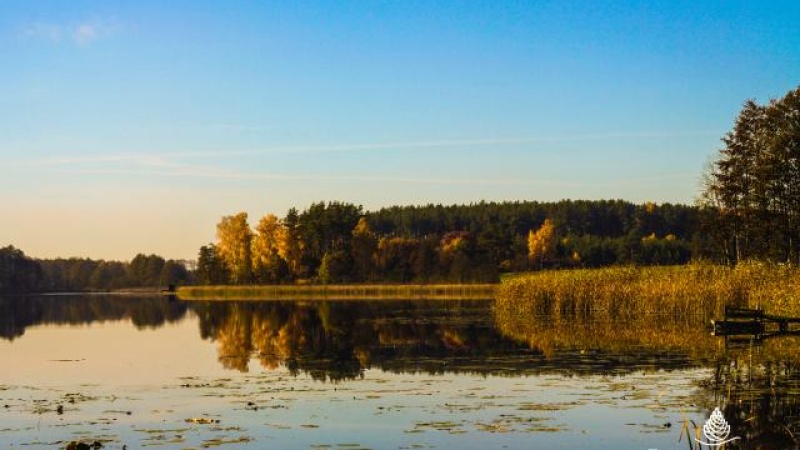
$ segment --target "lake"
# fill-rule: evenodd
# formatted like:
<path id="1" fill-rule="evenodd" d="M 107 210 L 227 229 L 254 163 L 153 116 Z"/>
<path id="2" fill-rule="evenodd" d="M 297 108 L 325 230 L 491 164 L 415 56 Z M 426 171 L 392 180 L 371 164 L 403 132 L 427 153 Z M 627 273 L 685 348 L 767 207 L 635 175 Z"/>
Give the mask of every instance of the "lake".
<path id="1" fill-rule="evenodd" d="M 701 427 L 718 406 L 739 440 L 726 448 L 798 448 L 793 436 L 800 436 L 800 384 L 797 336 L 739 342 L 713 336 L 704 328 L 708 318 L 681 319 L 654 317 L 623 323 L 597 323 L 586 317 L 566 319 L 505 317 L 495 311 L 491 300 L 404 301 L 184 302 L 158 297 L 61 295 L 0 298 L 0 359 L 5 362 L 0 378 L 0 448 L 65 448 L 70 441 L 97 442 L 107 449 L 165 448 L 300 449 L 467 449 L 512 448 L 681 449 L 697 447 L 686 438 L 684 424 Z"/>

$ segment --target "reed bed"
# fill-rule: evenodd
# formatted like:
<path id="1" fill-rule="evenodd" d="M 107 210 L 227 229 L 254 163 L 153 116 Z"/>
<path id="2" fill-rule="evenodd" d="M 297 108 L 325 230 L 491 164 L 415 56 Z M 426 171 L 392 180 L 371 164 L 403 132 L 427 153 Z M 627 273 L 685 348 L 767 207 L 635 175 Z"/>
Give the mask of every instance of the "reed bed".
<path id="1" fill-rule="evenodd" d="M 199 286 L 178 288 L 177 296 L 183 300 L 250 300 L 254 301 L 287 300 L 413 300 L 417 299 L 438 300 L 490 299 L 494 297 L 497 285 L 491 284 L 431 285 L 414 284 L 392 285 L 368 285 L 270 285 L 248 286 Z"/>
<path id="2" fill-rule="evenodd" d="M 524 317 L 539 315 L 573 316 L 577 314 L 589 314 L 596 317 L 625 318 L 657 314 L 677 316 L 698 315 L 706 317 L 721 316 L 726 305 L 742 307 L 762 308 L 772 314 L 800 315 L 800 270 L 795 267 L 761 263 L 745 263 L 734 267 L 697 263 L 683 266 L 655 267 L 621 267 L 539 272 L 507 279 L 498 288 L 495 307 L 498 312 Z"/>
<path id="3" fill-rule="evenodd" d="M 762 263 L 747 263 L 732 267 L 698 263 L 683 266 L 634 268 L 630 267 L 541 272 L 523 275 L 505 280 L 498 289 L 494 310 L 495 325 L 502 335 L 549 354 L 559 349 L 598 349 L 614 353 L 634 352 L 638 348 L 679 351 L 696 361 L 715 361 L 723 358 L 747 361 L 748 354 L 743 355 L 727 346 L 724 340 L 712 336 L 708 328 L 709 318 L 722 316 L 726 305 L 763 309 L 773 315 L 800 316 L 800 268 Z M 800 364 L 800 353 L 795 351 L 800 335 L 767 340 L 758 346 L 759 363 L 792 361 Z"/>
<path id="4" fill-rule="evenodd" d="M 776 339 L 768 339 L 758 344 L 754 355 L 752 346 L 744 341 L 738 344 L 726 343 L 724 339 L 712 335 L 707 328 L 708 322 L 699 316 L 645 316 L 628 320 L 606 320 L 583 316 L 570 318 L 545 316 L 524 317 L 496 310 L 494 318 L 496 328 L 503 336 L 543 352 L 545 356 L 550 357 L 560 350 L 598 350 L 610 355 L 627 355 L 632 358 L 638 358 L 645 351 L 679 352 L 691 360 L 693 364 L 714 364 L 721 363 L 725 366 L 736 360 L 735 367 L 744 367 L 750 364 L 800 364 L 800 353 L 796 350 L 800 344 L 800 336 L 787 336 Z"/>

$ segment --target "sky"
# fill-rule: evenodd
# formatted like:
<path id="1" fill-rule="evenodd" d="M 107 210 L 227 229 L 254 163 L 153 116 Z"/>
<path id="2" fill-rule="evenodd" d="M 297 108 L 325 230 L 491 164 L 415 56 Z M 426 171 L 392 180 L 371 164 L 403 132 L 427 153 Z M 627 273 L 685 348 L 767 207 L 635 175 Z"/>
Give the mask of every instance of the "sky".
<path id="1" fill-rule="evenodd" d="M 392 205 L 530 200 L 591 199 L 692 203 L 699 193 L 701 178 L 746 99 L 764 102 L 783 95 L 800 84 L 800 2 L 794 1 L 403 1 L 32 1 L 12 0 L 3 2 L 0 29 L 0 246 L 11 244 L 38 258 L 79 257 L 130 260 L 137 252 L 195 260 L 199 247 L 215 239 L 215 225 L 222 216 L 246 210 L 253 224 L 267 212 L 282 217 L 291 206 L 303 210 L 313 202 L 337 200 L 363 205 L 366 211 Z"/>

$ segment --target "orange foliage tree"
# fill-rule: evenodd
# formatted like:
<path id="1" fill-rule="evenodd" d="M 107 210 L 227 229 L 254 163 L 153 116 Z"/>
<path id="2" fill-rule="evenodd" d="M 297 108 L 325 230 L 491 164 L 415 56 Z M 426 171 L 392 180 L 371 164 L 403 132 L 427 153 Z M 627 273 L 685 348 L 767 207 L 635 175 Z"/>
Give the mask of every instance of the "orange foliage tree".
<path id="1" fill-rule="evenodd" d="M 548 217 L 537 231 L 530 230 L 528 237 L 528 253 L 529 261 L 536 267 L 540 268 L 545 264 L 553 259 L 555 252 L 557 242 L 555 228 Z"/>

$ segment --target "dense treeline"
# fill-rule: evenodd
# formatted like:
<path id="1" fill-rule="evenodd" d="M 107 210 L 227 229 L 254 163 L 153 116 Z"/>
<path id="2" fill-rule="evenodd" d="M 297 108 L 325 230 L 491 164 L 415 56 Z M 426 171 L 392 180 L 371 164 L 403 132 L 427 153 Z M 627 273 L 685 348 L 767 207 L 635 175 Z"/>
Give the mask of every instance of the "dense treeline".
<path id="1" fill-rule="evenodd" d="M 63 291 L 110 290 L 130 288 L 160 287 L 172 284 L 188 284 L 194 280 L 184 261 L 166 260 L 160 256 L 138 254 L 129 262 L 94 260 L 82 258 L 36 260 L 28 257 L 20 250 L 10 246 L 0 249 L 0 292 Z"/>
<path id="2" fill-rule="evenodd" d="M 129 262 L 84 259 L 78 258 L 43 260 L 38 260 L 43 272 L 43 278 L 39 285 L 40 290 L 51 291 L 115 290 L 128 288 L 163 287 L 172 284 L 185 284 L 191 280 L 191 275 L 184 262 L 173 260 L 168 260 L 156 255 L 150 255 L 138 254 Z"/>
<path id="3" fill-rule="evenodd" d="M 286 283 L 301 280 L 321 282 L 494 282 L 502 272 L 559 267 L 596 267 L 618 264 L 660 265 L 685 263 L 694 257 L 714 258 L 713 245 L 703 238 L 701 215 L 705 212 L 693 206 L 648 203 L 639 205 L 624 201 L 564 201 L 558 202 L 483 202 L 467 205 L 396 206 L 366 213 L 362 207 L 342 202 L 316 203 L 300 213 L 292 208 L 282 220 L 268 213 L 252 229 L 245 212 L 223 217 L 217 227 L 217 242 L 201 247 L 198 260 L 197 279 L 202 284 Z"/>
<path id="4" fill-rule="evenodd" d="M 42 278 L 42 269 L 34 260 L 26 256 L 23 251 L 12 246 L 8 246 L 0 249 L 0 292 L 19 292 L 30 291 L 36 288 L 39 284 Z"/>
<path id="5" fill-rule="evenodd" d="M 733 263 L 748 259 L 763 259 L 782 262 L 800 262 L 800 86 L 781 98 L 761 106 L 750 99 L 745 103 L 732 129 L 723 139 L 724 145 L 708 175 L 704 195 L 705 204 L 718 213 L 712 216 L 714 222 L 711 228 L 718 237 L 721 252 Z"/>

